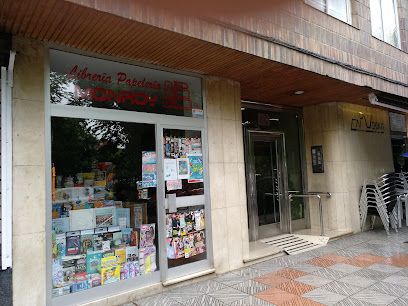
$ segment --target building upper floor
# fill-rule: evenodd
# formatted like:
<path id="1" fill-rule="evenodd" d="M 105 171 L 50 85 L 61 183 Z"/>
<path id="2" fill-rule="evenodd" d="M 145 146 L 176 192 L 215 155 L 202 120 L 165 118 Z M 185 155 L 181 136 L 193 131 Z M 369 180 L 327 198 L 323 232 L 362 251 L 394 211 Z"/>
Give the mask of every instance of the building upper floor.
<path id="1" fill-rule="evenodd" d="M 245 1 L 206 1 L 192 6 L 190 2 L 182 0 L 169 3 L 162 0 L 150 2 L 142 0 L 42 0 L 38 1 L 28 0 L 15 1 L 5 0 L 0 12 L 0 30 L 52 43 L 116 57 L 133 58 L 167 67 L 230 78 L 240 82 L 244 97 L 264 101 L 269 100 L 268 89 L 273 84 L 274 90 L 288 91 L 280 79 L 306 84 L 312 75 L 330 77 L 332 85 L 337 81 L 342 81 L 375 91 L 382 91 L 408 98 L 408 0 L 309 0 L 265 1 L 261 0 Z M 316 76 L 309 86 L 314 89 L 325 87 L 324 80 Z M 339 84 L 336 88 L 340 91 L 343 85 Z"/>

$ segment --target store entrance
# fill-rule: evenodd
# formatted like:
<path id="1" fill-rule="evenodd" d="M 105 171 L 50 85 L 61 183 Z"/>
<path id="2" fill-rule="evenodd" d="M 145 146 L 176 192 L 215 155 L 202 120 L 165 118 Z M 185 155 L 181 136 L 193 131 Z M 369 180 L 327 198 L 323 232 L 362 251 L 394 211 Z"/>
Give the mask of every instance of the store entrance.
<path id="1" fill-rule="evenodd" d="M 294 232 L 305 229 L 309 224 L 307 208 L 302 198 L 293 198 L 289 208 L 289 193 L 302 193 L 304 189 L 304 153 L 302 115 L 300 111 L 293 109 L 284 109 L 251 102 L 243 102 L 241 107 L 245 149 L 246 178 L 247 182 L 247 200 L 249 236 L 251 242 L 289 232 L 290 226 Z"/>
<path id="2" fill-rule="evenodd" d="M 251 240 L 256 240 L 287 232 L 289 228 L 287 189 L 287 179 L 285 155 L 284 134 L 275 132 L 264 132 L 248 130 L 248 141 L 247 145 L 248 149 L 248 173 L 250 178 L 248 198 L 249 222 Z"/>

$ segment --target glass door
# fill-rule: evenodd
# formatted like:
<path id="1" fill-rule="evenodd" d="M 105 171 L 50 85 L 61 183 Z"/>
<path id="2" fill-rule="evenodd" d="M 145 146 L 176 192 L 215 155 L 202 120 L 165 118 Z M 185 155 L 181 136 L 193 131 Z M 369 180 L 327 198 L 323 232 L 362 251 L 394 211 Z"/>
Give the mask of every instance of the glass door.
<path id="1" fill-rule="evenodd" d="M 162 177 L 164 196 L 164 212 L 165 240 L 166 259 L 164 263 L 168 268 L 165 272 L 164 281 L 170 281 L 178 277 L 182 277 L 192 273 L 201 271 L 208 267 L 208 244 L 209 240 L 207 226 L 207 211 L 205 191 L 205 173 L 203 135 L 201 130 L 189 130 L 173 128 L 163 128 L 162 133 Z"/>
<path id="2" fill-rule="evenodd" d="M 247 152 L 248 159 L 247 164 L 249 177 L 248 184 L 248 203 L 250 232 L 251 240 L 256 240 L 287 232 L 288 231 L 287 180 L 285 156 L 284 135 L 280 133 L 252 131 L 248 131 Z"/>

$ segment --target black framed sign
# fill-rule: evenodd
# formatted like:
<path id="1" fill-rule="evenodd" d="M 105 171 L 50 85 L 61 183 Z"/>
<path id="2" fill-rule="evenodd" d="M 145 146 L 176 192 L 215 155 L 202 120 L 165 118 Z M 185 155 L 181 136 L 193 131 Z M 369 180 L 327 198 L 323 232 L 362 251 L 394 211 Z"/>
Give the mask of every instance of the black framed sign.
<path id="1" fill-rule="evenodd" d="M 312 172 L 315 173 L 324 173 L 324 164 L 323 153 L 323 149 L 321 145 L 317 146 L 313 146 L 311 147 L 312 165 Z"/>

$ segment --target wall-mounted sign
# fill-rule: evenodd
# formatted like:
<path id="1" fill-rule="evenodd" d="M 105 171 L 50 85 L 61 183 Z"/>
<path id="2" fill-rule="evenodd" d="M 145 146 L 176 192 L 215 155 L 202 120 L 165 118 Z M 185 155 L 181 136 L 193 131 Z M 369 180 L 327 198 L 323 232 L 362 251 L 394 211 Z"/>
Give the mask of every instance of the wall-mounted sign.
<path id="1" fill-rule="evenodd" d="M 324 167 L 323 150 L 321 145 L 319 146 L 313 146 L 311 147 L 312 165 L 312 172 L 315 173 L 324 173 Z"/>
<path id="2" fill-rule="evenodd" d="M 405 115 L 396 113 L 391 113 L 390 111 L 389 115 L 390 121 L 390 130 L 394 132 L 406 132 L 406 120 Z"/>
<path id="3" fill-rule="evenodd" d="M 132 65 L 85 56 L 54 50 L 50 50 L 50 66 L 51 70 L 50 77 L 51 103 L 78 106 L 115 109 L 183 116 L 203 118 L 203 105 L 201 83 L 200 78 L 149 68 Z"/>
<path id="4" fill-rule="evenodd" d="M 354 131 L 360 131 L 374 133 L 384 133 L 385 129 L 385 124 L 382 122 L 377 121 L 373 120 L 373 116 L 370 114 L 357 113 L 352 117 L 351 124 L 351 130 Z"/>

